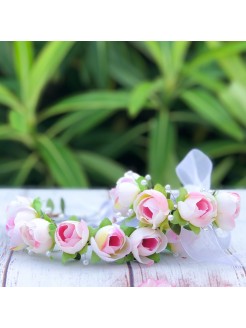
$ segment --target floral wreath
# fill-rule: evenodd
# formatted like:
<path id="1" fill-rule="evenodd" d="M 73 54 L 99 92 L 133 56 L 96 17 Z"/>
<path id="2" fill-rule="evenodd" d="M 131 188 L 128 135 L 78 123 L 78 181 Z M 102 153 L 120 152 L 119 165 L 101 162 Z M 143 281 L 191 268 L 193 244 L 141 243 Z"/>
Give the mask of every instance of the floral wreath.
<path id="1" fill-rule="evenodd" d="M 62 221 L 60 217 L 64 217 L 65 205 L 63 198 L 61 202 L 61 215 L 54 213 L 54 202 L 50 198 L 44 205 L 39 198 L 31 199 L 19 196 L 7 206 L 7 220 L 6 227 L 7 233 L 10 238 L 10 248 L 15 251 L 25 249 L 30 253 L 46 254 L 50 259 L 57 250 L 62 251 L 62 262 L 64 263 L 72 259 L 78 260 L 82 259 L 84 265 L 101 261 L 123 263 L 134 261 L 149 265 L 160 261 L 160 252 L 189 256 L 198 261 L 202 261 L 215 258 L 217 260 L 228 261 L 230 255 L 226 252 L 230 242 L 230 232 L 235 226 L 235 218 L 239 215 L 240 207 L 240 196 L 234 192 L 209 190 L 212 165 L 210 159 L 198 150 L 192 150 L 178 166 L 175 171 L 185 186 L 180 188 L 178 192 L 171 189 L 170 185 L 152 184 L 151 175 L 141 176 L 131 171 L 126 172 L 124 176 L 118 180 L 115 187 L 109 192 L 111 200 L 106 204 L 108 214 L 106 218 L 102 218 L 97 226 L 87 224 L 87 221 L 76 216 L 66 216 L 66 220 Z"/>

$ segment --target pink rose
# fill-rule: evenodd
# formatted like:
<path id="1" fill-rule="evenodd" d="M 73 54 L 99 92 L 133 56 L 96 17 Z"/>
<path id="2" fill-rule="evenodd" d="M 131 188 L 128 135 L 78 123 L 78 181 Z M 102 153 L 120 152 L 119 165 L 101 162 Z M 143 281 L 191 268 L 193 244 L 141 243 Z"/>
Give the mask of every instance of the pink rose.
<path id="1" fill-rule="evenodd" d="M 110 262 L 120 259 L 124 257 L 131 252 L 131 244 L 129 238 L 125 234 L 119 227 L 118 225 L 108 225 L 98 230 L 95 236 L 95 238 L 91 237 L 91 246 L 93 250 L 99 257 L 105 261 Z"/>
<path id="2" fill-rule="evenodd" d="M 26 246 L 23 241 L 20 234 L 20 228 L 24 223 L 28 222 L 36 217 L 37 215 L 36 211 L 31 207 L 32 200 L 25 197 L 18 196 L 16 200 L 12 201 L 8 206 L 6 211 L 7 215 L 6 230 L 7 234 L 10 238 L 10 248 L 13 250 L 18 250 L 22 249 Z"/>
<path id="3" fill-rule="evenodd" d="M 74 221 L 65 221 L 59 224 L 57 227 L 55 235 L 55 240 L 58 247 L 60 249 L 64 252 L 70 254 L 74 254 L 78 252 L 83 249 L 87 242 L 89 238 L 89 232 L 88 228 L 86 224 L 82 219 L 80 222 Z"/>
<path id="4" fill-rule="evenodd" d="M 36 218 L 32 220 L 23 224 L 20 228 L 20 232 L 22 239 L 27 246 L 29 246 L 29 249 L 33 251 L 35 253 L 44 253 L 49 250 L 50 250 L 53 244 L 53 240 L 49 234 L 49 222 L 41 218 Z"/>
<path id="5" fill-rule="evenodd" d="M 239 215 L 240 209 L 240 197 L 237 193 L 231 192 L 222 191 L 218 191 L 215 196 L 215 197 L 217 201 L 218 211 L 216 219 L 216 222 L 221 229 L 228 231 L 232 230 L 235 226 L 235 218 Z"/>
<path id="6" fill-rule="evenodd" d="M 124 176 L 118 180 L 115 188 L 111 189 L 110 194 L 110 196 L 113 201 L 115 210 L 121 212 L 122 215 L 125 216 L 127 215 L 127 212 L 132 205 L 137 195 L 139 194 L 140 190 L 136 180 L 139 176 L 138 174 L 130 172 L 126 172 Z"/>
<path id="7" fill-rule="evenodd" d="M 159 230 L 154 230 L 150 228 L 146 227 L 142 227 L 137 229 L 131 234 L 130 239 L 132 246 L 132 252 L 136 260 L 141 263 L 149 265 L 151 265 L 155 262 L 152 260 L 147 257 L 155 253 L 159 253 L 165 249 L 167 245 L 167 237 Z"/>
<path id="8" fill-rule="evenodd" d="M 217 215 L 217 204 L 214 196 L 207 192 L 200 193 L 198 192 L 190 192 L 184 201 L 178 201 L 178 209 L 180 214 L 182 218 L 186 220 L 195 226 L 200 227 L 205 227 L 210 224 L 214 220 Z"/>
<path id="9" fill-rule="evenodd" d="M 136 214 L 137 219 L 145 224 L 152 225 L 154 230 L 155 229 L 160 226 L 162 222 L 166 219 L 170 211 L 167 199 L 161 192 L 152 189 L 150 190 L 145 190 L 139 194 L 134 202 L 134 210 Z"/>
<path id="10" fill-rule="evenodd" d="M 171 285 L 167 280 L 163 279 L 152 279 L 150 278 L 148 279 L 138 286 L 139 287 L 175 287 Z"/>

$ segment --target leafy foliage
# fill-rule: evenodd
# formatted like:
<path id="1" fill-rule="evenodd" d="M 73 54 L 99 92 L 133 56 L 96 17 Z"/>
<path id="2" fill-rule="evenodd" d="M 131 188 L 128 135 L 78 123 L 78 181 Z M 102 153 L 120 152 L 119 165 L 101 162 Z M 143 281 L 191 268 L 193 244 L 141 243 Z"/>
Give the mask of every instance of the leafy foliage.
<path id="1" fill-rule="evenodd" d="M 154 182 L 167 183 L 178 189 L 179 185 L 175 172 L 175 167 L 179 161 L 190 148 L 195 147 L 202 149 L 213 159 L 215 166 L 213 179 L 214 187 L 227 186 L 245 187 L 246 170 L 245 159 L 246 147 L 245 143 L 246 135 L 246 65 L 245 60 L 246 42 L 141 42 L 26 42 L 0 42 L 0 145 L 1 149 L 0 170 L 0 184 L 11 186 L 31 185 L 73 187 L 110 186 L 128 167 L 142 174 L 150 173 Z"/>

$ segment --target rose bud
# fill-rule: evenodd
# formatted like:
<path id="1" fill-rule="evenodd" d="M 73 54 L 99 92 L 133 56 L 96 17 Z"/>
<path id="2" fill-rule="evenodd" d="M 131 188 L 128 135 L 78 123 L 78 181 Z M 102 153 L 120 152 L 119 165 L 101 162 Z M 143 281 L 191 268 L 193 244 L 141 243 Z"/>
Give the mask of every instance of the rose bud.
<path id="1" fill-rule="evenodd" d="M 167 245 L 167 238 L 164 233 L 163 233 L 159 230 L 154 230 L 150 228 L 146 227 L 136 229 L 131 235 L 130 238 L 132 246 L 132 252 L 136 260 L 141 263 L 149 265 L 151 265 L 155 262 L 153 260 L 148 258 L 147 256 L 149 256 L 155 253 L 159 253 L 165 249 Z"/>
<path id="2" fill-rule="evenodd" d="M 220 191 L 216 193 L 215 197 L 217 201 L 218 211 L 216 219 L 216 222 L 221 229 L 228 231 L 232 230 L 235 226 L 235 218 L 239 215 L 240 209 L 240 196 L 236 193 L 232 192 Z"/>
<path id="3" fill-rule="evenodd" d="M 124 216 L 126 216 L 129 209 L 132 205 L 137 195 L 139 194 L 140 190 L 136 180 L 139 176 L 139 175 L 135 173 L 127 172 L 124 176 L 118 180 L 115 188 L 111 189 L 110 194 L 110 196 L 113 201 L 114 210 L 119 212 Z"/>
<path id="4" fill-rule="evenodd" d="M 110 225 L 100 228 L 94 237 L 96 238 L 91 237 L 91 246 L 94 252 L 103 260 L 108 262 L 112 262 L 122 258 L 129 254 L 131 251 L 131 244 L 129 239 L 121 229 L 116 225 Z"/>
<path id="5" fill-rule="evenodd" d="M 146 190 L 140 193 L 137 197 L 134 203 L 134 210 L 136 214 L 137 219 L 145 224 L 152 225 L 154 230 L 155 229 L 160 226 L 162 222 L 166 219 L 170 211 L 167 199 L 161 192 L 152 189 L 150 190 Z"/>
<path id="6" fill-rule="evenodd" d="M 57 247 L 63 251 L 64 252 L 70 254 L 74 254 L 78 252 L 83 249 L 87 242 L 89 238 L 89 231 L 86 223 L 82 220 L 80 222 L 76 221 L 65 221 L 59 224 L 57 227 L 55 234 L 55 239 Z"/>
<path id="7" fill-rule="evenodd" d="M 181 217 L 189 222 L 193 225 L 197 227 L 205 227 L 210 224 L 214 220 L 217 215 L 217 205 L 214 196 L 207 192 L 200 193 L 198 192 L 190 192 L 186 197 L 185 201 L 178 201 L 178 210 Z"/>
<path id="8" fill-rule="evenodd" d="M 29 248 L 31 250 L 35 253 L 44 253 L 49 250 L 50 250 L 53 244 L 53 240 L 49 234 L 49 222 L 41 218 L 36 218 L 32 220 L 23 224 L 20 229 L 20 233 L 22 238 L 24 242 Z"/>

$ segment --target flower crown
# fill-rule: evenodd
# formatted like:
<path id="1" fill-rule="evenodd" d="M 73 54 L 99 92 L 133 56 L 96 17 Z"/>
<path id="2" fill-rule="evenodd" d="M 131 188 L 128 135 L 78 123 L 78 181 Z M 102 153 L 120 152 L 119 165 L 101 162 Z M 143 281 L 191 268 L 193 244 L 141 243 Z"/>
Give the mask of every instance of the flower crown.
<path id="1" fill-rule="evenodd" d="M 83 258 L 83 264 L 94 263 L 101 261 L 123 263 L 135 260 L 141 263 L 149 265 L 159 261 L 161 252 L 171 253 L 175 255 L 188 255 L 196 260 L 201 261 L 215 257 L 222 260 L 227 258 L 226 249 L 230 244 L 229 231 L 235 227 L 235 218 L 239 215 L 240 205 L 240 198 L 237 193 L 224 191 L 214 191 L 201 187 L 210 185 L 211 161 L 204 154 L 197 150 L 192 150 L 179 165 L 176 170 L 179 177 L 185 186 L 174 192 L 169 185 L 153 184 L 150 175 L 142 176 L 130 171 L 117 181 L 116 186 L 109 192 L 111 200 L 106 204 L 107 217 L 101 219 L 98 225 L 88 225 L 86 220 L 78 217 L 65 215 L 65 202 L 61 201 L 61 215 L 55 214 L 53 201 L 49 199 L 44 205 L 39 198 L 31 199 L 23 197 L 19 197 L 8 205 L 6 230 L 11 242 L 11 249 L 17 251 L 25 248 L 29 254 L 34 253 L 44 254 L 51 258 L 58 251 L 62 251 L 62 262 L 64 263 L 71 259 L 79 260 Z M 61 221 L 65 216 L 66 220 Z"/>

